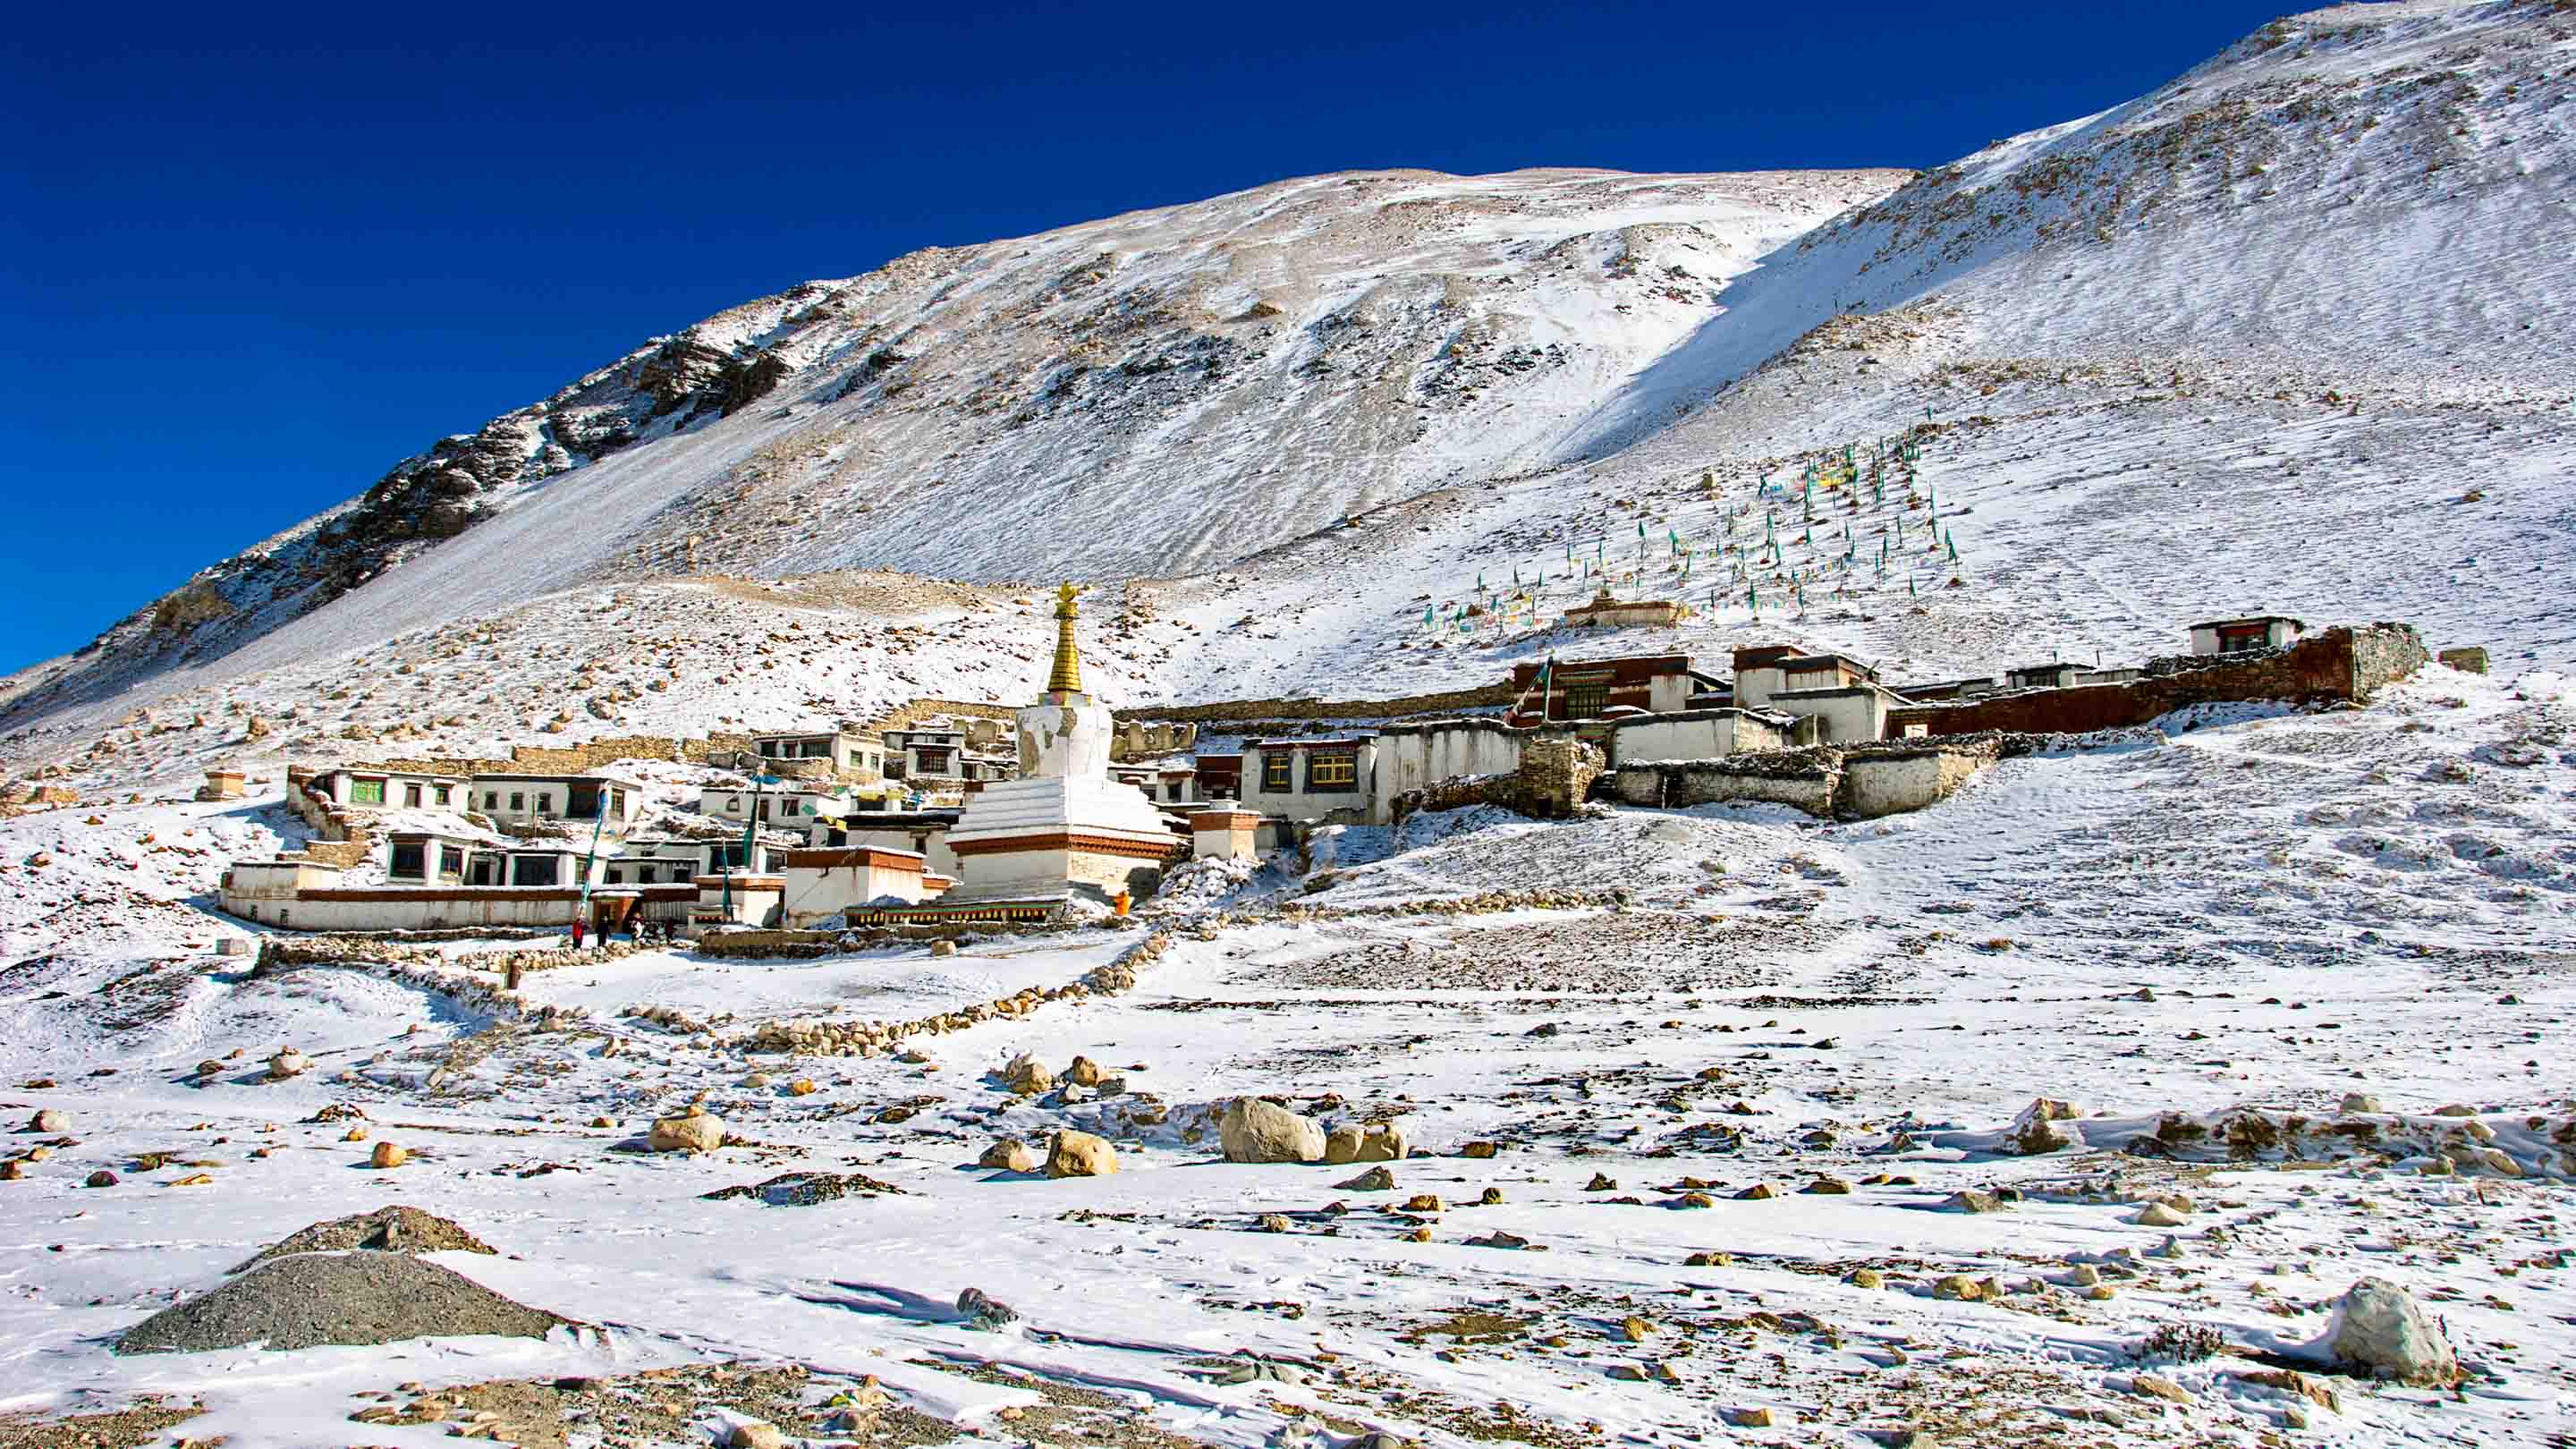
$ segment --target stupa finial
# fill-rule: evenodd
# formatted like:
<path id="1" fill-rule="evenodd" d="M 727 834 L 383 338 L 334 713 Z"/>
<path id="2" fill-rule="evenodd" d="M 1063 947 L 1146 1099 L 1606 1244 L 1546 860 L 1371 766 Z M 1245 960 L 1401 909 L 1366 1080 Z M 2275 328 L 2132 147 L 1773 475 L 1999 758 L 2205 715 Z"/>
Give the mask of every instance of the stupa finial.
<path id="1" fill-rule="evenodd" d="M 1055 617 L 1059 622 L 1059 632 L 1047 688 L 1050 693 L 1077 693 L 1081 691 L 1080 661 L 1074 633 L 1074 623 L 1077 613 L 1075 586 L 1068 581 L 1060 586 Z"/>

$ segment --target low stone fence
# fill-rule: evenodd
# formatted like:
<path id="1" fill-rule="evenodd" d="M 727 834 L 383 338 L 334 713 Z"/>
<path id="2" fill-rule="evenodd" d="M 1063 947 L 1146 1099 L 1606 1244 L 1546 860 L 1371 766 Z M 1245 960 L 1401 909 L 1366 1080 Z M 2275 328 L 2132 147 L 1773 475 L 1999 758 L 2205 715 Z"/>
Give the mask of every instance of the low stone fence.
<path id="1" fill-rule="evenodd" d="M 420 933 L 408 941 L 369 936 L 262 937 L 252 976 L 307 964 L 432 964 L 460 970 L 506 972 L 513 964 L 526 971 L 595 964 L 661 948 L 614 940 L 587 948 L 509 949 L 450 956 L 421 943 L 446 933 Z"/>

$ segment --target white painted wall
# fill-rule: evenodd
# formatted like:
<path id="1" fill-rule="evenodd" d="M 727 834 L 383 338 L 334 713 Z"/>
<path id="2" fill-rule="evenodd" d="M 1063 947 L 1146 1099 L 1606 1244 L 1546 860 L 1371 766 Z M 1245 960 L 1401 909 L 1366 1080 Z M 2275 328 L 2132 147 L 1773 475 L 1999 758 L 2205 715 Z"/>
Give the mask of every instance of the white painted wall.
<path id="1" fill-rule="evenodd" d="M 1395 796 L 1445 780 L 1478 775 L 1508 774 L 1517 771 L 1524 733 L 1500 730 L 1489 724 L 1464 722 L 1382 733 L 1376 737 L 1374 761 L 1364 752 L 1361 769 L 1370 786 L 1367 797 L 1370 823 L 1391 823 Z"/>

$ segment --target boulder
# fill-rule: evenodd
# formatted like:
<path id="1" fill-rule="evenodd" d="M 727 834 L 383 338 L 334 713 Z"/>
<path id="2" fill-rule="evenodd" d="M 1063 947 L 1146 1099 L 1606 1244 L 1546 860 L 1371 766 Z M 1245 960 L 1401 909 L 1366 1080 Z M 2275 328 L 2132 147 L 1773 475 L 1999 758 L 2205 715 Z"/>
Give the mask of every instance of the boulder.
<path id="1" fill-rule="evenodd" d="M 2136 1225 L 2165 1228 L 2183 1226 L 2187 1221 L 2185 1215 L 2162 1201 L 2145 1204 L 2131 1220 Z"/>
<path id="2" fill-rule="evenodd" d="M 294 1047 L 281 1049 L 269 1059 L 268 1077 L 273 1080 L 285 1080 L 311 1069 L 311 1060 Z"/>
<path id="3" fill-rule="evenodd" d="M 1013 1058 L 1003 1069 L 1001 1075 L 1005 1087 L 1015 1095 L 1041 1095 L 1055 1087 L 1057 1081 L 1054 1073 L 1031 1055 L 1024 1053 Z"/>
<path id="4" fill-rule="evenodd" d="M 1078 1055 L 1073 1058 L 1062 1079 L 1069 1084 L 1091 1088 L 1095 1088 L 1101 1085 L 1104 1075 L 1096 1063 L 1086 1056 Z"/>
<path id="5" fill-rule="evenodd" d="M 716 1150 L 723 1143 L 724 1125 L 721 1118 L 694 1107 L 684 1113 L 656 1119 L 651 1125 L 647 1142 L 652 1151 L 701 1153 Z"/>
<path id="6" fill-rule="evenodd" d="M 1392 1172 L 1382 1166 L 1373 1166 L 1360 1174 L 1337 1184 L 1337 1188 L 1354 1191 L 1383 1192 L 1395 1190 L 1395 1180 Z"/>
<path id="7" fill-rule="evenodd" d="M 409 1158 L 408 1150 L 387 1140 L 375 1144 L 370 1157 L 370 1166 L 381 1169 L 388 1169 L 403 1165 Z"/>
<path id="8" fill-rule="evenodd" d="M 1092 1134 L 1069 1130 L 1056 1133 L 1051 1142 L 1044 1170 L 1050 1178 L 1083 1177 L 1115 1174 L 1119 1170 L 1116 1155 L 1109 1141 Z"/>
<path id="9" fill-rule="evenodd" d="M 1346 1124 L 1332 1130 L 1326 1137 L 1324 1162 L 1334 1165 L 1346 1165 L 1356 1162 L 1364 1138 L 1362 1130 L 1356 1125 Z"/>
<path id="10" fill-rule="evenodd" d="M 1405 1159 L 1409 1154 L 1409 1142 L 1402 1127 L 1394 1123 L 1372 1123 L 1365 1127 L 1355 1162 L 1381 1162 Z"/>
<path id="11" fill-rule="evenodd" d="M 2382 1278 L 2366 1277 L 2357 1281 L 2337 1303 L 2333 1321 L 2319 1345 L 2335 1360 L 2381 1377 L 2425 1387 L 2449 1387 L 2462 1377 L 2453 1351 L 2405 1289 Z"/>
<path id="12" fill-rule="evenodd" d="M 2384 1109 L 2378 1099 L 2371 1095 L 2363 1093 L 2347 1093 L 2342 1097 L 2339 1110 L 2342 1114 L 2380 1115 Z"/>
<path id="13" fill-rule="evenodd" d="M 995 1142 L 982 1153 L 977 1162 L 977 1167 L 1020 1173 L 1035 1172 L 1041 1164 L 1034 1150 L 1025 1143 L 1015 1138 L 1005 1138 Z"/>
<path id="14" fill-rule="evenodd" d="M 68 1131 L 68 1120 L 62 1112 L 52 1109 L 43 1109 L 33 1114 L 25 1129 L 29 1132 L 44 1134 L 61 1134 Z"/>
<path id="15" fill-rule="evenodd" d="M 2017 1116 L 2009 1138 L 2014 1150 L 2021 1155 L 2035 1155 L 2058 1151 L 2074 1144 L 2074 1137 L 2053 1124 L 2073 1118 L 2074 1112 L 2070 1104 L 2045 1098 L 2037 1098 Z"/>
<path id="16" fill-rule="evenodd" d="M 1315 1121 L 1255 1097 L 1242 1097 L 1229 1104 L 1218 1126 L 1226 1160 L 1242 1163 L 1315 1162 L 1325 1158 L 1326 1142 L 1324 1130 Z"/>

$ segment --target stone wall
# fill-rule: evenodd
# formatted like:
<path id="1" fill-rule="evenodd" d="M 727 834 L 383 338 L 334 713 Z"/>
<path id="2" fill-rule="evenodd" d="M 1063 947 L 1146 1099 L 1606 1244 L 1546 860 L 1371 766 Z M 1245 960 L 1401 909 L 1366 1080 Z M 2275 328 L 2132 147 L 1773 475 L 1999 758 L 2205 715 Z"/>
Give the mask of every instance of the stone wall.
<path id="1" fill-rule="evenodd" d="M 711 749 L 752 749 L 751 736 L 719 732 L 704 740 L 662 736 L 605 737 L 568 746 L 513 746 L 507 759 L 450 756 L 388 759 L 346 768 L 399 773 L 438 774 L 465 777 L 487 774 L 582 775 L 627 759 L 704 763 Z"/>
<path id="2" fill-rule="evenodd" d="M 1606 769 L 1606 758 L 1598 748 L 1568 736 L 1533 739 L 1524 743 L 1514 784 L 1518 809 L 1536 819 L 1561 819 L 1571 817 L 1588 797 L 1592 786 Z"/>
<path id="3" fill-rule="evenodd" d="M 942 716 L 966 718 L 984 718 L 1016 723 L 1017 708 L 989 702 L 976 702 L 925 697 L 912 700 L 865 724 L 857 733 L 881 735 L 886 731 L 905 729 L 925 719 Z"/>
<path id="4" fill-rule="evenodd" d="M 1296 699 L 1255 699 L 1191 705 L 1150 705 L 1112 710 L 1114 719 L 1209 723 L 1213 722 L 1337 720 L 1376 720 L 1509 705 L 1516 695 L 1507 681 L 1454 691 L 1377 700 L 1327 701 Z"/>
<path id="5" fill-rule="evenodd" d="M 2314 704 L 2357 702 L 2422 666 L 2429 658 L 2411 626 L 2377 623 L 2366 627 L 2338 626 L 2310 636 L 2290 648 L 2243 659 L 2220 656 L 2185 656 L 2150 662 L 2148 677 L 2129 682 L 1999 694 L 1965 702 L 1896 707 L 1888 710 L 1887 733 L 1900 738 L 1914 725 L 1929 737 L 1981 733 L 2080 734 L 2143 724 L 2168 713 L 2197 704 L 2256 701 Z"/>
<path id="6" fill-rule="evenodd" d="M 1965 782 L 1993 765 L 2000 751 L 1996 740 L 1945 741 L 1937 745 L 1885 742 L 1847 748 L 1828 746 L 1746 753 L 1705 760 L 1649 762 L 1621 767 L 1614 776 L 1613 793 L 1623 803 L 1644 807 L 1678 808 L 1724 802 L 1775 803 L 1825 819 L 1867 819 L 1924 808 L 1950 796 Z"/>

